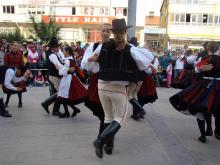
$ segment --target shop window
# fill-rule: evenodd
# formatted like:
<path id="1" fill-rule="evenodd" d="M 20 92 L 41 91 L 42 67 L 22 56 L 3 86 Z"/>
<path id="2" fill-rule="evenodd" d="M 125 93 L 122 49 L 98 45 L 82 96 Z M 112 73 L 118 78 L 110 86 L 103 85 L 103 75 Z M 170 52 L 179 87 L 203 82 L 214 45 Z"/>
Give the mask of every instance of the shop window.
<path id="1" fill-rule="evenodd" d="M 3 13 L 6 13 L 6 6 L 3 6 Z"/>
<path id="2" fill-rule="evenodd" d="M 76 7 L 72 7 L 72 15 L 76 15 Z"/>
<path id="3" fill-rule="evenodd" d="M 207 14 L 203 14 L 203 23 L 207 23 L 208 21 L 208 15 Z"/>
<path id="4" fill-rule="evenodd" d="M 191 14 L 186 14 L 186 22 L 191 22 Z"/>

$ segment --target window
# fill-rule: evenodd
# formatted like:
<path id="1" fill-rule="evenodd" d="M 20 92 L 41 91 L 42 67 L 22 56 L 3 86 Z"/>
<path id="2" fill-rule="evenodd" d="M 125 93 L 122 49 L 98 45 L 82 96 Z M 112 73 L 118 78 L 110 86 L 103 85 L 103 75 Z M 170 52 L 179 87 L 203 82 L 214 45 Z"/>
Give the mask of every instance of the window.
<path id="1" fill-rule="evenodd" d="M 218 22 L 218 20 L 219 16 L 215 16 L 214 23 L 217 24 Z"/>
<path id="2" fill-rule="evenodd" d="M 6 13 L 11 14 L 9 13 L 14 14 L 15 13 L 15 9 L 14 6 L 3 6 L 3 13 Z"/>
<path id="3" fill-rule="evenodd" d="M 209 24 L 213 24 L 213 17 L 214 19 L 213 15 L 208 15 L 208 22 Z"/>
<path id="4" fill-rule="evenodd" d="M 192 21 L 190 22 L 195 23 L 196 23 L 196 14 L 192 14 Z"/>
<path id="5" fill-rule="evenodd" d="M 74 7 L 72 7 L 72 15 L 76 15 L 76 8 Z"/>
<path id="6" fill-rule="evenodd" d="M 127 16 L 127 8 L 124 8 L 123 11 L 123 16 Z"/>
<path id="7" fill-rule="evenodd" d="M 180 22 L 186 22 L 186 16 L 185 18 L 186 15 L 185 14 L 181 14 Z"/>
<path id="8" fill-rule="evenodd" d="M 192 0 L 187 0 L 187 4 L 191 4 L 192 2 Z"/>
<path id="9" fill-rule="evenodd" d="M 176 0 L 176 3 L 185 3 L 187 1 L 183 0 Z"/>
<path id="10" fill-rule="evenodd" d="M 202 23 L 203 21 L 203 15 L 202 14 L 198 14 L 197 17 L 197 21 L 198 23 Z"/>
<path id="11" fill-rule="evenodd" d="M 180 22 L 180 16 L 181 15 L 177 14 L 175 16 L 175 22 Z"/>
<path id="12" fill-rule="evenodd" d="M 186 22 L 191 22 L 191 14 L 186 14 Z"/>
<path id="13" fill-rule="evenodd" d="M 207 14 L 203 14 L 203 23 L 207 23 L 208 21 L 208 15 Z"/>

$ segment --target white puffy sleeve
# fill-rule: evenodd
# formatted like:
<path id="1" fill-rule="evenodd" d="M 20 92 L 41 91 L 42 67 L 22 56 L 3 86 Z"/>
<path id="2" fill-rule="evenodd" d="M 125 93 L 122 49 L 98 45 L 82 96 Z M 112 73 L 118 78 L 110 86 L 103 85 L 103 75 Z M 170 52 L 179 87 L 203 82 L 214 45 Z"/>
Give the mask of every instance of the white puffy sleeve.
<path id="1" fill-rule="evenodd" d="M 201 56 L 197 61 L 196 60 L 194 64 L 195 68 L 195 71 L 196 73 L 200 73 L 200 70 L 197 66 L 198 63 L 201 62 Z"/>
<path id="2" fill-rule="evenodd" d="M 81 64 L 81 68 L 91 72 L 95 73 L 99 72 L 99 64 L 96 62 L 89 62 L 88 59 L 95 54 L 99 54 L 101 50 L 101 46 L 103 45 L 99 45 L 94 52 L 93 49 L 94 44 L 91 44 L 86 50 L 83 57 Z"/>
<path id="3" fill-rule="evenodd" d="M 147 71 L 148 70 L 150 65 L 154 58 L 153 54 L 146 49 L 143 48 L 131 47 L 131 49 L 130 49 L 132 57 L 135 61 L 139 70 L 144 70 L 146 73 Z"/>
<path id="4" fill-rule="evenodd" d="M 59 74 L 59 75 L 63 75 L 64 76 L 68 74 L 69 66 L 70 68 L 70 63 L 69 59 L 65 59 L 65 61 L 64 65 L 60 65 L 58 66 Z"/>

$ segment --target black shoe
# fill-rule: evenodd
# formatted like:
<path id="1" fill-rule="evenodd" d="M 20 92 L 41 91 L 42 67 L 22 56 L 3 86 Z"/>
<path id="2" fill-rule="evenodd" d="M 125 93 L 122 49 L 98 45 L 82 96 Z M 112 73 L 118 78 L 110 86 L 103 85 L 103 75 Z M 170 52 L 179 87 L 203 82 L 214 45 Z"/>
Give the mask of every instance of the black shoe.
<path id="1" fill-rule="evenodd" d="M 70 116 L 69 112 L 67 113 L 60 114 L 59 118 L 69 118 Z"/>
<path id="2" fill-rule="evenodd" d="M 219 140 L 220 140 L 220 135 L 219 134 L 215 132 L 215 138 Z"/>
<path id="3" fill-rule="evenodd" d="M 137 121 L 138 120 L 141 118 L 138 114 L 134 115 L 134 114 L 130 116 L 132 118 Z"/>
<path id="4" fill-rule="evenodd" d="M 138 112 L 138 114 L 140 117 L 140 118 L 144 119 L 144 117 L 146 114 L 145 110 Z"/>
<path id="5" fill-rule="evenodd" d="M 206 143 L 206 136 L 200 136 L 198 139 L 200 142 L 205 143 Z"/>
<path id="6" fill-rule="evenodd" d="M 19 103 L 18 106 L 18 108 L 21 108 L 22 107 L 22 103 Z"/>
<path id="7" fill-rule="evenodd" d="M 43 103 L 41 103 L 41 105 L 46 112 L 46 113 L 50 114 L 48 107 L 49 106 L 47 106 Z"/>
<path id="8" fill-rule="evenodd" d="M 5 104 L 5 108 L 8 107 L 8 102 L 5 102 L 4 106 Z"/>
<path id="9" fill-rule="evenodd" d="M 10 115 L 8 111 L 3 111 L 5 112 L 0 113 L 0 116 L 10 118 L 8 117 L 12 117 L 11 113 Z"/>
<path id="10" fill-rule="evenodd" d="M 63 114 L 58 111 L 57 113 L 57 111 L 53 111 L 52 114 L 54 116 L 58 116 L 58 117 L 62 115 Z"/>
<path id="11" fill-rule="evenodd" d="M 72 114 L 71 117 L 72 118 L 76 116 L 77 114 L 81 112 L 79 109 L 75 109 Z"/>
<path id="12" fill-rule="evenodd" d="M 97 140 L 93 142 L 93 144 L 95 148 L 95 152 L 98 158 L 99 157 L 101 160 L 103 157 L 103 148 L 104 144 L 101 140 L 101 139 L 98 138 Z"/>
<path id="13" fill-rule="evenodd" d="M 213 130 L 211 129 L 207 129 L 205 135 L 208 136 L 212 136 L 213 134 Z"/>
<path id="14" fill-rule="evenodd" d="M 111 155 L 113 151 L 114 143 L 114 137 L 113 137 L 109 139 L 108 139 L 106 143 L 105 142 L 104 150 L 106 154 Z"/>

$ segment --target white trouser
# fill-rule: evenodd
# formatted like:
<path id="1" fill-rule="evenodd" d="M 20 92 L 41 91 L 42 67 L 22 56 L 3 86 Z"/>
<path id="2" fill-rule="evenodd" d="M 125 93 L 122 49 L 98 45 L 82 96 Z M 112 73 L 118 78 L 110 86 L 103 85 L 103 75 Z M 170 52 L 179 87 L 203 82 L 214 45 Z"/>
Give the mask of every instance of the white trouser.
<path id="1" fill-rule="evenodd" d="M 3 99 L 4 98 L 4 94 L 2 88 L 2 84 L 0 84 L 0 99 Z"/>
<path id="2" fill-rule="evenodd" d="M 59 90 L 59 86 L 61 79 L 57 77 L 53 76 L 49 76 L 49 81 L 53 84 L 54 88 L 58 91 Z"/>
<path id="3" fill-rule="evenodd" d="M 128 86 L 128 91 L 127 92 L 128 98 L 129 100 L 133 98 L 136 98 L 137 100 L 137 94 L 141 86 L 142 82 L 134 83 L 135 82 L 130 82 Z"/>
<path id="4" fill-rule="evenodd" d="M 123 122 L 124 122 L 126 117 L 128 105 L 127 90 L 125 85 L 111 84 L 110 84 L 107 82 L 99 82 L 98 85 L 98 91 L 100 100 L 104 110 L 105 116 L 105 123 L 109 123 L 113 121 L 113 120 L 117 121 L 121 126 Z"/>

